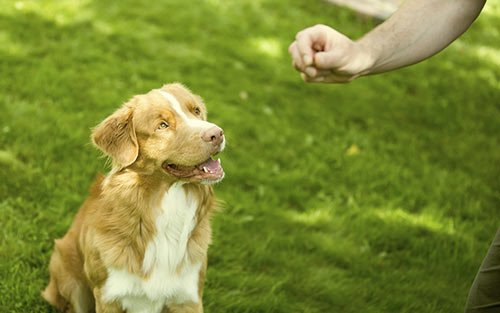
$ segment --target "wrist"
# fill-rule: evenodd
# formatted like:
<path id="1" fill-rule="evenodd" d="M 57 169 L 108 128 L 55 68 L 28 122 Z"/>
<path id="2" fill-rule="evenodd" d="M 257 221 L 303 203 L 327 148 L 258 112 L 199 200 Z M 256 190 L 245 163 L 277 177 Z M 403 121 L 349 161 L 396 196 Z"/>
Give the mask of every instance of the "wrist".
<path id="1" fill-rule="evenodd" d="M 376 67 L 377 61 L 380 57 L 380 53 L 374 44 L 369 42 L 363 37 L 363 38 L 353 42 L 354 43 L 357 57 L 356 57 L 359 61 L 358 68 L 358 72 L 357 76 L 364 76 L 376 73 Z"/>

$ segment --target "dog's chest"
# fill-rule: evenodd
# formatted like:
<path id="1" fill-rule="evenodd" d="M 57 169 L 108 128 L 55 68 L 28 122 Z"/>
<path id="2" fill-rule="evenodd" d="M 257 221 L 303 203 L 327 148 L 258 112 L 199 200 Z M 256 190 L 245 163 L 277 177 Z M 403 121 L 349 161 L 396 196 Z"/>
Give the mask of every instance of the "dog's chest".
<path id="1" fill-rule="evenodd" d="M 148 278 L 144 279 L 123 269 L 108 268 L 108 278 L 104 287 L 104 297 L 106 301 L 118 300 L 128 313 L 141 312 L 160 312 L 166 303 L 198 302 L 198 283 L 201 264 L 193 264 L 189 262 L 187 252 L 187 245 L 190 234 L 195 224 L 196 212 L 198 205 L 197 199 L 192 195 L 186 194 L 182 186 L 177 184 L 172 186 L 164 196 L 162 200 L 160 213 L 156 220 L 156 236 L 148 243 L 144 257 L 142 267 L 143 273 L 149 273 Z"/>

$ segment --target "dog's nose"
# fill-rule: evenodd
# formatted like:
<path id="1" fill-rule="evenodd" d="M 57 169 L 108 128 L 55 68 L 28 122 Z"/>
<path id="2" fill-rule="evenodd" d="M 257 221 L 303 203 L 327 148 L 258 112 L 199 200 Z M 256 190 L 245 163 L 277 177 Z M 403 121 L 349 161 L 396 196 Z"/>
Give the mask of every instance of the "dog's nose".
<path id="1" fill-rule="evenodd" d="M 224 137 L 224 133 L 222 129 L 218 126 L 214 126 L 202 132 L 201 137 L 204 141 L 209 142 L 210 142 L 214 145 L 220 145 L 222 142 Z"/>

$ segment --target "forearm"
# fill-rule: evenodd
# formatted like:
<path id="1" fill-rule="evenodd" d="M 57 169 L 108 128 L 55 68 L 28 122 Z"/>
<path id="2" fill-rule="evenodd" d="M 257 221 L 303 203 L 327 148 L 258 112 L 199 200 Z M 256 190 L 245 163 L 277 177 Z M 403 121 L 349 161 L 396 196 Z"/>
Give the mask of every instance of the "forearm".
<path id="1" fill-rule="evenodd" d="M 463 33 L 469 27 L 479 14 L 484 5 L 486 0 L 408 0 L 388 19 L 356 42 L 367 52 L 368 68 L 361 74 L 366 75 L 385 72 L 419 62 L 441 51 Z"/>

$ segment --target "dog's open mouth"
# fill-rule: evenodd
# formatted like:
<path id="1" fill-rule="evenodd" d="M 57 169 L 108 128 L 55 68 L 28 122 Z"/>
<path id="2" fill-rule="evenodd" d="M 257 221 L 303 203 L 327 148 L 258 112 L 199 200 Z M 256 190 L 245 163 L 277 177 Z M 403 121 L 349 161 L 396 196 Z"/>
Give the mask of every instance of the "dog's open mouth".
<path id="1" fill-rule="evenodd" d="M 165 171 L 170 174 L 176 177 L 188 179 L 197 180 L 208 183 L 214 183 L 219 181 L 223 179 L 224 175 L 224 171 L 221 165 L 220 159 L 214 160 L 210 157 L 209 159 L 195 166 L 183 166 L 171 163 L 165 162 L 162 166 Z"/>

